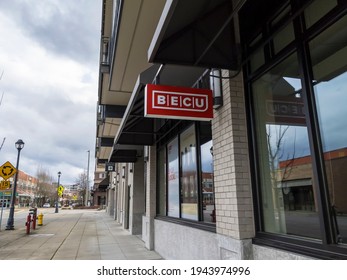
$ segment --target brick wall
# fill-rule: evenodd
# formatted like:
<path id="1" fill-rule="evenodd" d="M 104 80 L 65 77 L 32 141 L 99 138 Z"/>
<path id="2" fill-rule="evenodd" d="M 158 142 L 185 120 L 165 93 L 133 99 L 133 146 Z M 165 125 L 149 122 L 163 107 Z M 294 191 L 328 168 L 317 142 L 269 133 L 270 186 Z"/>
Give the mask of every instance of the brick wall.
<path id="1" fill-rule="evenodd" d="M 229 236 L 238 239 L 250 238 L 254 236 L 253 205 L 250 182 L 246 121 L 242 75 L 240 73 L 236 78 L 230 79 L 223 79 L 223 106 L 214 112 L 214 118 L 212 122 L 213 147 L 214 155 L 215 184 L 217 229 L 217 233 Z M 229 71 L 223 71 L 223 76 L 229 76 Z"/>

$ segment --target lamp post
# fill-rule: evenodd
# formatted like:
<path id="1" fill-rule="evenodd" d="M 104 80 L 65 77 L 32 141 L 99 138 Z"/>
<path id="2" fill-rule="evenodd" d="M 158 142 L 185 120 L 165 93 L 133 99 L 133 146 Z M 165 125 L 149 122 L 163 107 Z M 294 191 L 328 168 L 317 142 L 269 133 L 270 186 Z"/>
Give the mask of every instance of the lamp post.
<path id="1" fill-rule="evenodd" d="M 16 196 L 16 192 L 18 176 L 19 170 L 18 171 L 19 165 L 19 163 L 20 153 L 23 148 L 25 143 L 20 139 L 15 143 L 15 147 L 16 147 L 18 151 L 16 167 L 17 172 L 15 174 L 14 185 L 12 191 L 11 202 L 9 216 L 7 223 L 6 230 L 14 230 L 14 208 Z"/>
<path id="2" fill-rule="evenodd" d="M 59 196 L 58 191 L 60 184 L 60 179 L 61 173 L 59 170 L 58 174 L 58 178 L 57 193 L 57 197 L 55 205 L 55 213 L 58 213 L 58 202 Z"/>

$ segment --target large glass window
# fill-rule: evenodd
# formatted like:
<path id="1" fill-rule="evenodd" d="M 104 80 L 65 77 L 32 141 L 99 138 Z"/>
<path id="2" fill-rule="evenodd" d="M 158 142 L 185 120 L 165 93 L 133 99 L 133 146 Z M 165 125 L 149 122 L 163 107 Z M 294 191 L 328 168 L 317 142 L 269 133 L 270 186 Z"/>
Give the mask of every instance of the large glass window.
<path id="1" fill-rule="evenodd" d="M 294 53 L 276 67 L 272 69 L 255 81 L 252 85 L 256 126 L 256 134 L 260 173 L 259 171 L 261 189 L 263 224 L 264 230 L 268 232 L 297 235 L 315 238 L 320 238 L 320 231 L 318 215 L 318 210 L 316 206 L 316 195 L 317 187 L 313 179 L 312 160 L 309 147 L 308 134 L 305 119 L 303 101 L 301 97 L 301 84 L 298 74 L 297 54 Z"/>
<path id="2" fill-rule="evenodd" d="M 201 170 L 200 187 L 200 191 L 202 195 L 203 212 L 202 219 L 204 222 L 211 223 L 216 223 L 215 207 L 214 184 L 213 154 L 213 145 L 211 137 L 211 125 L 205 122 L 201 122 L 199 127 L 200 159 Z"/>
<path id="3" fill-rule="evenodd" d="M 347 162 L 347 112 L 346 108 L 347 100 L 347 63 L 346 59 L 347 55 L 347 18 L 346 16 L 322 33 L 316 38 L 310 42 L 310 50 L 312 59 L 314 79 L 314 90 L 319 118 L 320 132 L 323 144 L 323 148 L 330 198 L 330 202 L 334 210 L 334 220 L 336 223 L 338 238 L 339 242 L 347 243 L 347 174 L 346 170 Z"/>
<path id="4" fill-rule="evenodd" d="M 290 6 L 288 4 L 283 11 L 278 15 L 276 17 L 271 23 L 271 27 L 275 30 L 278 29 L 277 33 L 273 38 L 273 44 L 274 52 L 275 54 L 282 50 L 285 47 L 294 40 L 295 36 L 294 35 L 294 28 L 292 22 L 291 22 L 283 27 L 283 24 L 289 16 L 291 12 Z"/>
<path id="5" fill-rule="evenodd" d="M 158 155 L 158 195 L 157 193 L 158 203 L 158 214 L 165 216 L 167 214 L 166 211 L 166 149 L 163 147 L 159 150 Z"/>
<path id="6" fill-rule="evenodd" d="M 161 215 L 166 215 L 169 217 L 180 218 L 195 221 L 202 221 L 206 223 L 216 223 L 214 198 L 213 165 L 212 155 L 213 153 L 211 127 L 210 122 L 198 122 L 179 132 L 177 136 L 165 145 L 160 147 L 158 151 L 158 172 L 166 172 L 166 176 L 158 173 L 158 205 L 157 213 Z"/>
<path id="7" fill-rule="evenodd" d="M 179 178 L 179 171 L 178 148 L 178 138 L 173 139 L 167 146 L 168 169 L 167 174 L 168 172 L 167 178 L 168 182 L 167 183 L 168 194 L 167 205 L 167 215 L 173 217 L 180 217 L 180 201 Z"/>
<path id="8" fill-rule="evenodd" d="M 347 174 L 346 170 L 347 160 L 347 92 L 347 15 L 346 0 L 309 0 L 295 1 L 291 0 L 269 1 L 277 5 L 271 13 L 257 17 L 261 4 L 256 0 L 249 0 L 240 11 L 240 35 L 248 59 L 252 59 L 260 50 L 264 50 L 265 60 L 262 66 L 255 71 L 251 63 L 245 64 L 245 79 L 248 91 L 253 148 L 254 187 L 256 198 L 256 217 L 260 217 L 258 222 L 256 242 L 269 244 L 271 236 L 262 232 L 275 233 L 277 242 L 273 242 L 273 246 L 278 247 L 284 242 L 295 251 L 302 250 L 301 245 L 309 246 L 319 257 L 340 258 L 342 253 L 346 257 L 347 233 Z M 262 37 L 253 45 L 250 39 L 258 34 Z M 258 5 L 256 11 L 253 5 Z"/>
<path id="9" fill-rule="evenodd" d="M 338 0 L 315 0 L 306 8 L 304 12 L 305 16 L 305 20 L 307 28 L 311 27 L 314 24 L 319 20 L 337 5 Z"/>
<path id="10" fill-rule="evenodd" d="M 181 134 L 180 139 L 180 145 L 181 167 L 181 190 L 182 202 L 181 204 L 182 218 L 185 218 L 193 220 L 198 220 L 198 199 L 197 176 L 197 166 L 196 149 L 196 145 L 195 126 L 193 125 L 188 129 Z"/>

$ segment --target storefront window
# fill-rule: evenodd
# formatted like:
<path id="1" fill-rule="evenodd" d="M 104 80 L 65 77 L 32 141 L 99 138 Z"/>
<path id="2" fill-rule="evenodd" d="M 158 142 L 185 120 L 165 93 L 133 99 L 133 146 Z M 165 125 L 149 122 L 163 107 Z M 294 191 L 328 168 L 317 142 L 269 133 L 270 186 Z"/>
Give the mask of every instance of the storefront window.
<path id="1" fill-rule="evenodd" d="M 250 66 L 253 71 L 254 71 L 264 64 L 265 62 L 264 52 L 263 47 L 260 47 L 255 53 L 250 56 Z"/>
<path id="2" fill-rule="evenodd" d="M 213 152 L 211 126 L 210 122 L 197 122 L 187 128 L 178 132 L 178 136 L 158 149 L 158 190 L 157 194 L 158 204 L 157 212 L 159 215 L 196 221 L 213 224 L 216 222 L 215 209 L 213 165 Z"/>
<path id="3" fill-rule="evenodd" d="M 193 125 L 185 131 L 180 135 L 180 143 L 181 177 L 181 195 L 182 199 L 181 208 L 181 214 L 182 218 L 194 220 L 198 220 L 198 199 L 197 176 L 197 166 L 196 147 L 196 143 L 195 126 Z"/>
<path id="4" fill-rule="evenodd" d="M 205 222 L 209 222 L 216 223 L 215 211 L 214 190 L 213 168 L 212 153 L 213 151 L 212 140 L 200 145 L 201 159 L 201 188 L 203 204 L 203 219 Z"/>
<path id="5" fill-rule="evenodd" d="M 213 148 L 211 127 L 210 123 L 204 122 L 199 123 L 199 134 L 200 156 L 200 166 L 201 170 L 200 187 L 200 191 L 202 195 L 203 216 L 202 218 L 204 222 L 211 223 L 216 223 L 215 206 L 214 179 L 213 156 Z"/>
<path id="6" fill-rule="evenodd" d="M 290 43 L 294 40 L 294 31 L 293 24 L 291 23 L 284 28 L 278 32 L 279 33 L 275 35 L 273 39 L 274 50 L 275 54 L 279 52 Z"/>
<path id="7" fill-rule="evenodd" d="M 180 205 L 179 182 L 179 171 L 178 148 L 178 138 L 173 139 L 167 146 L 168 169 L 167 182 L 168 180 L 167 187 L 168 198 L 167 201 L 167 215 L 171 217 L 180 217 Z"/>
<path id="8" fill-rule="evenodd" d="M 291 9 L 289 5 L 285 7 L 285 8 L 271 23 L 271 27 L 275 30 L 280 30 L 276 32 L 276 34 L 273 39 L 273 43 L 274 53 L 276 54 L 279 52 L 290 43 L 294 40 L 295 36 L 294 35 L 294 30 L 293 23 L 291 22 L 284 27 L 282 26 L 283 24 L 284 23 L 291 13 Z"/>
<path id="9" fill-rule="evenodd" d="M 261 193 L 261 207 L 264 231 L 268 232 L 302 236 L 320 239 L 320 228 L 316 203 L 317 187 L 313 179 L 312 162 L 309 145 L 308 135 L 305 118 L 303 101 L 301 97 L 301 85 L 296 52 L 277 66 L 255 81 L 252 85 L 256 126 L 256 136 L 259 164 L 259 174 Z"/>
<path id="10" fill-rule="evenodd" d="M 158 200 L 158 214 L 165 216 L 166 214 L 166 163 L 166 149 L 162 147 L 159 151 L 158 156 L 158 196 L 157 194 Z"/>
<path id="11" fill-rule="evenodd" d="M 347 100 L 347 63 L 346 59 L 347 55 L 347 16 L 343 18 L 310 42 L 310 50 L 313 67 L 314 81 L 314 90 L 319 118 L 320 132 L 323 144 L 323 149 L 331 204 L 334 210 L 334 221 L 336 224 L 338 239 L 339 242 L 347 243 L 347 174 L 346 170 L 347 162 L 347 112 L 346 108 Z"/>
<path id="12" fill-rule="evenodd" d="M 309 28 L 319 20 L 325 15 L 333 8 L 337 6 L 337 1 L 339 0 L 314 0 L 305 10 L 305 17 L 306 27 Z"/>

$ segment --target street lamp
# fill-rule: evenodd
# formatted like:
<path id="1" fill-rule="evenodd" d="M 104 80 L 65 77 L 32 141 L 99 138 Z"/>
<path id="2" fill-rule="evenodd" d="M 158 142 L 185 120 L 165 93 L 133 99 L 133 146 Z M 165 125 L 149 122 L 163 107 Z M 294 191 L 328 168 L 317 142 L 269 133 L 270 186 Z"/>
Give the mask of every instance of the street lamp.
<path id="1" fill-rule="evenodd" d="M 18 151 L 16 167 L 16 171 L 15 175 L 14 184 L 12 191 L 11 202 L 9 216 L 7 223 L 6 230 L 14 230 L 14 209 L 16 193 L 17 184 L 19 169 L 19 163 L 20 153 L 23 148 L 25 143 L 20 139 L 15 143 L 15 147 L 16 147 Z"/>
<path id="2" fill-rule="evenodd" d="M 59 170 L 58 174 L 58 178 L 57 193 L 57 197 L 55 205 L 55 213 L 58 213 L 58 202 L 59 196 L 58 192 L 60 184 L 60 179 L 61 173 Z"/>

